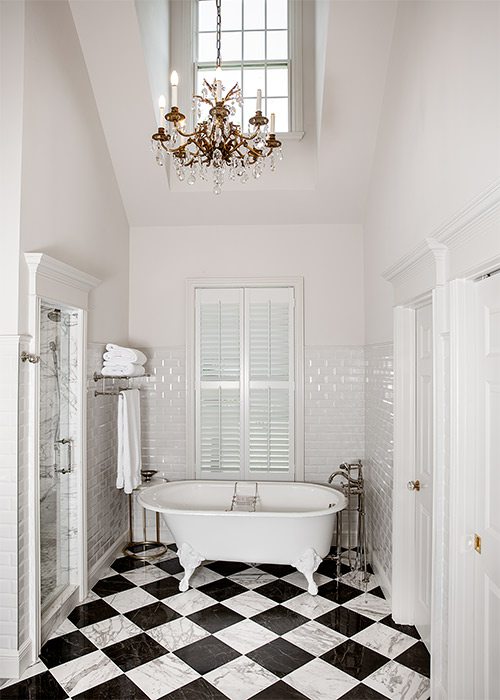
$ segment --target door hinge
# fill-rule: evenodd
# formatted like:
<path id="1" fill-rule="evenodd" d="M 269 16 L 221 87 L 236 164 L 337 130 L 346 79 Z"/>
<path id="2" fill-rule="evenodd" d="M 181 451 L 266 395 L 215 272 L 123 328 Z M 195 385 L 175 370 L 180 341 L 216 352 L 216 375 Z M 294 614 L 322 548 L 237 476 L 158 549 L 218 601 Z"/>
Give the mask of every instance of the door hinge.
<path id="1" fill-rule="evenodd" d="M 481 538 L 478 534 L 474 534 L 474 548 L 477 553 L 481 554 Z"/>

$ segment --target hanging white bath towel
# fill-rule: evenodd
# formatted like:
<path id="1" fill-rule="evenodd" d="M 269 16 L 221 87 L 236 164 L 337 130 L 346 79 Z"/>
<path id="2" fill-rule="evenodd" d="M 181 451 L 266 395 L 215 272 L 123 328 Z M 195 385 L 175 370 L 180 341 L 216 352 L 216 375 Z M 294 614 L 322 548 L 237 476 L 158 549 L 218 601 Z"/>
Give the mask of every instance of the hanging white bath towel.
<path id="1" fill-rule="evenodd" d="M 119 489 L 123 488 L 125 493 L 130 494 L 141 482 L 141 445 L 140 422 L 140 393 L 138 389 L 132 389 L 120 392 L 118 400 L 117 441 L 117 478 L 116 485 Z"/>

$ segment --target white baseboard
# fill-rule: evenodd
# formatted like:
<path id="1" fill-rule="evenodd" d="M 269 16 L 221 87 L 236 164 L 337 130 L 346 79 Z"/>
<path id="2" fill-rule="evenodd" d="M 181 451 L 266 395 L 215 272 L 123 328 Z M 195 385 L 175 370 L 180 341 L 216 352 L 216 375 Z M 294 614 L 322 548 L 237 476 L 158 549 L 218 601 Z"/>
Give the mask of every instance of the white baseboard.
<path id="1" fill-rule="evenodd" d="M 32 660 L 32 644 L 30 638 L 23 643 L 19 650 L 14 650 L 0 649 L 0 678 L 7 679 L 16 679 L 20 677 L 28 667 Z"/>
<path id="2" fill-rule="evenodd" d="M 374 572 L 377 577 L 383 592 L 387 600 L 390 601 L 392 597 L 392 591 L 391 582 L 387 576 L 377 556 L 374 551 L 370 551 L 370 561 L 373 568 Z"/>
<path id="3" fill-rule="evenodd" d="M 100 558 L 89 571 L 88 580 L 88 588 L 91 589 L 100 579 L 103 573 L 121 553 L 128 541 L 128 529 L 123 533 L 122 533 L 118 539 Z"/>

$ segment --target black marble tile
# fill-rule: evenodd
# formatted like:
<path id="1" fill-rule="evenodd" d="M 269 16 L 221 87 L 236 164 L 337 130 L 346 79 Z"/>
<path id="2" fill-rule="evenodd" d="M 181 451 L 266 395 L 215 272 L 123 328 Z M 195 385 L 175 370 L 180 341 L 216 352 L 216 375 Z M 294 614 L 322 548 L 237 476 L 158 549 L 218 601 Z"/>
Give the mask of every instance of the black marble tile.
<path id="1" fill-rule="evenodd" d="M 249 590 L 237 583 L 225 578 L 223 578 L 198 587 L 198 590 L 220 602 L 240 594 L 248 591 Z"/>
<path id="2" fill-rule="evenodd" d="M 341 605 L 360 595 L 361 591 L 345 584 L 340 581 L 332 581 L 319 586 L 318 594 L 328 599 Z"/>
<path id="3" fill-rule="evenodd" d="M 123 674 L 97 686 L 91 688 L 73 697 L 76 700 L 148 700 L 148 696 L 125 675 Z"/>
<path id="4" fill-rule="evenodd" d="M 282 638 L 279 638 L 245 655 L 280 678 L 282 678 L 315 658 L 313 655 Z"/>
<path id="5" fill-rule="evenodd" d="M 310 700 L 309 698 L 290 686 L 286 683 L 282 681 L 278 681 L 278 682 L 255 695 L 250 700 Z"/>
<path id="6" fill-rule="evenodd" d="M 221 641 L 211 636 L 193 643 L 174 652 L 175 655 L 181 659 L 199 673 L 203 675 L 239 657 L 241 655 L 235 650 Z"/>
<path id="7" fill-rule="evenodd" d="M 156 563 L 155 566 L 172 575 L 183 572 L 183 567 L 182 567 L 178 558 L 176 558 Z"/>
<path id="8" fill-rule="evenodd" d="M 80 628 L 115 616 L 120 613 L 103 600 L 92 601 L 92 602 L 77 606 L 70 614 L 68 618 L 76 627 Z"/>
<path id="9" fill-rule="evenodd" d="M 49 671 L 45 672 L 11 685 L 8 687 L 0 690 L 0 700 L 61 700 L 69 697 Z"/>
<path id="10" fill-rule="evenodd" d="M 229 576 L 249 568 L 249 564 L 238 562 L 220 561 L 216 561 L 206 565 L 210 569 L 224 576 Z"/>
<path id="11" fill-rule="evenodd" d="M 381 598 L 385 600 L 385 596 L 380 586 L 377 586 L 377 587 L 369 591 L 369 593 L 376 596 Z"/>
<path id="12" fill-rule="evenodd" d="M 430 678 L 430 655 L 426 647 L 423 642 L 419 641 L 396 658 L 395 661 L 402 664 L 411 669 Z"/>
<path id="13" fill-rule="evenodd" d="M 331 629 L 336 631 L 347 637 L 353 636 L 370 625 L 374 624 L 373 620 L 341 606 L 340 606 L 315 619 L 315 621 L 320 623 Z"/>
<path id="14" fill-rule="evenodd" d="M 48 669 L 83 656 L 89 653 L 97 650 L 97 648 L 85 635 L 78 630 L 59 636 L 46 642 L 43 646 L 40 652 L 40 659 L 45 663 Z"/>
<path id="15" fill-rule="evenodd" d="M 168 545 L 168 549 L 172 551 L 177 552 L 178 550 L 178 548 L 176 544 L 174 543 Z"/>
<path id="16" fill-rule="evenodd" d="M 410 636 L 416 639 L 420 639 L 420 636 L 416 628 L 412 625 L 406 625 L 395 623 L 391 615 L 387 617 L 382 619 L 380 622 L 394 629 Z"/>
<path id="17" fill-rule="evenodd" d="M 171 576 L 165 578 L 153 581 L 141 587 L 146 591 L 160 600 L 175 595 L 179 594 L 179 580 Z"/>
<path id="18" fill-rule="evenodd" d="M 386 696 L 381 694 L 369 687 L 361 683 L 360 683 L 342 696 L 339 700 L 386 700 Z"/>
<path id="19" fill-rule="evenodd" d="M 311 620 L 285 607 L 278 605 L 251 618 L 253 622 L 257 623 L 279 635 L 281 635 Z M 255 590 L 260 591 L 260 589 Z"/>
<path id="20" fill-rule="evenodd" d="M 164 647 L 150 637 L 145 633 L 140 634 L 104 648 L 102 651 L 120 668 L 125 672 L 168 653 Z"/>
<path id="21" fill-rule="evenodd" d="M 278 579 L 255 589 L 258 593 L 265 596 L 278 603 L 282 603 L 304 593 L 304 590 L 286 581 Z"/>
<path id="22" fill-rule="evenodd" d="M 200 678 L 160 698 L 159 700 L 227 700 L 227 696 L 223 694 L 203 678 Z"/>
<path id="23" fill-rule="evenodd" d="M 337 562 L 332 559 L 325 559 L 319 566 L 317 570 L 319 574 L 320 573 L 333 579 L 337 577 Z M 349 567 L 341 562 L 340 571 L 340 575 L 344 575 L 344 574 L 349 572 Z"/>
<path id="24" fill-rule="evenodd" d="M 295 572 L 296 570 L 293 566 L 281 564 L 257 564 L 257 568 L 258 568 L 266 572 L 279 578 L 290 574 Z"/>
<path id="25" fill-rule="evenodd" d="M 352 640 L 347 640 L 333 649 L 323 654 L 320 658 L 361 681 L 388 662 L 388 658 Z"/>
<path id="26" fill-rule="evenodd" d="M 102 597 L 118 593 L 135 587 L 135 584 L 129 581 L 122 576 L 118 574 L 117 575 L 108 577 L 100 580 L 92 589 L 93 592 Z"/>
<path id="27" fill-rule="evenodd" d="M 111 566 L 117 572 L 121 573 L 143 567 L 150 566 L 149 562 L 140 559 L 136 559 L 132 557 L 124 556 L 126 557 L 121 557 L 115 560 Z"/>
<path id="28" fill-rule="evenodd" d="M 186 616 L 192 621 L 200 626 L 212 634 L 230 626 L 245 619 L 244 617 L 220 603 Z"/>
<path id="29" fill-rule="evenodd" d="M 153 603 L 125 613 L 125 617 L 129 619 L 143 630 L 147 630 L 171 621 L 180 617 L 180 615 L 159 600 L 157 603 Z"/>

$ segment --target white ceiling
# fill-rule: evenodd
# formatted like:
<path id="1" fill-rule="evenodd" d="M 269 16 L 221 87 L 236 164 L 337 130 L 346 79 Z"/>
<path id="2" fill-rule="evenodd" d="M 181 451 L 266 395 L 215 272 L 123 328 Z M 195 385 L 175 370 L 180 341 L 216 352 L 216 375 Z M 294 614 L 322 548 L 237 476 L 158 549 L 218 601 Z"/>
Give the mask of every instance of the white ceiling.
<path id="1" fill-rule="evenodd" d="M 155 129 L 158 92 L 165 92 L 168 72 L 168 0 L 128 0 L 98 0 L 69 0 L 125 209 L 131 226 L 149 226 L 245 223 L 279 224 L 294 223 L 362 223 L 378 129 L 397 3 L 393 0 L 304 0 L 304 113 L 305 135 L 301 141 L 284 142 L 285 157 L 276 174 L 266 173 L 259 181 L 225 188 L 220 196 L 190 188 L 186 183 L 169 183 L 166 172 L 155 164 L 149 148 L 149 136 Z"/>

